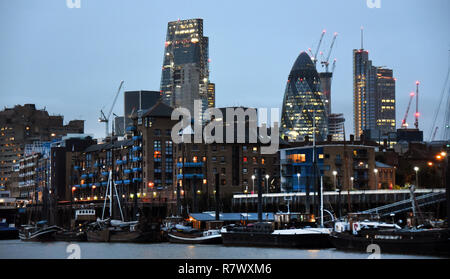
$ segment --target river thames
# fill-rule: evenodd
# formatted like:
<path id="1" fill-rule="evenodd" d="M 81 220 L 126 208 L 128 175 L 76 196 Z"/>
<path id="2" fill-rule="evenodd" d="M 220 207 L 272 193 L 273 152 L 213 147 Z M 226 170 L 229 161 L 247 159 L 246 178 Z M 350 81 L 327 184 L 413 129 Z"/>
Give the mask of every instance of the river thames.
<path id="1" fill-rule="evenodd" d="M 406 255 L 384 254 L 376 255 L 363 253 L 345 252 L 334 249 L 309 250 L 293 249 L 261 248 L 247 247 L 226 247 L 222 245 L 192 245 L 165 243 L 143 244 L 113 243 L 93 243 L 85 242 L 79 243 L 57 242 L 47 242 L 43 243 L 35 242 L 24 242 L 20 240 L 4 240 L 0 242 L 0 259 L 65 259 L 70 258 L 93 259 L 366 259 L 370 258 L 393 259 L 441 259 L 437 257 Z"/>

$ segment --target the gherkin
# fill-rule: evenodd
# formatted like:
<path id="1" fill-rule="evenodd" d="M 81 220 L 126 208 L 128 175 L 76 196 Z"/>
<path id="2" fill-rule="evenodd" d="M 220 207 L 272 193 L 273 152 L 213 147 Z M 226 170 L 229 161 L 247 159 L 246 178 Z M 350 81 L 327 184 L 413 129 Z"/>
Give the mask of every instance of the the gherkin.
<path id="1" fill-rule="evenodd" d="M 284 96 L 280 132 L 283 139 L 287 137 L 289 141 L 303 141 L 307 135 L 312 140 L 314 131 L 316 135 L 316 141 L 325 140 L 327 136 L 328 122 L 328 118 L 326 108 L 326 99 L 321 89 L 320 78 L 314 64 L 309 56 L 306 52 L 302 52 L 295 62 L 289 76 Z"/>

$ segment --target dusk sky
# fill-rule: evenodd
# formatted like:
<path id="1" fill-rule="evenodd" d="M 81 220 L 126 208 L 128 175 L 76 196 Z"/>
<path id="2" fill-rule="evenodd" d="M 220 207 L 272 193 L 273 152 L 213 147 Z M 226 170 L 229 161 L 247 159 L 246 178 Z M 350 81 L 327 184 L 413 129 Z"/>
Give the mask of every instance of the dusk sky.
<path id="1" fill-rule="evenodd" d="M 321 49 L 327 52 L 334 32 L 340 33 L 330 59 L 338 59 L 332 89 L 332 111 L 345 113 L 347 135 L 353 132 L 353 87 L 352 50 L 360 47 L 360 27 L 364 26 L 364 48 L 368 50 L 374 65 L 392 68 L 397 79 L 397 128 L 405 113 L 410 91 L 414 91 L 416 79 L 421 82 L 420 108 L 422 115 L 420 126 L 428 141 L 435 111 L 440 104 L 439 100 L 449 65 L 450 33 L 450 0 L 381 0 L 381 8 L 369 8 L 364 0 L 277 1 L 235 0 L 222 1 L 206 0 L 181 1 L 119 0 L 81 0 L 81 8 L 67 8 L 65 0 L 0 0 L 0 108 L 33 102 L 40 108 L 45 108 L 52 114 L 63 114 L 66 122 L 73 119 L 86 119 L 86 132 L 97 137 L 104 137 L 104 124 L 97 121 L 101 109 L 108 111 L 120 82 L 124 79 L 124 90 L 159 90 L 167 23 L 179 19 L 204 18 L 204 35 L 209 37 L 211 82 L 216 83 L 216 106 L 221 107 L 238 105 L 263 108 L 281 107 L 288 75 L 294 62 L 301 51 L 316 47 L 322 30 L 328 30 Z M 114 113 L 123 116 L 123 94 L 116 103 Z M 408 122 L 412 126 L 414 113 L 412 108 Z M 441 116 L 445 111 L 445 105 L 441 106 Z M 443 115 L 437 119 L 442 126 Z"/>

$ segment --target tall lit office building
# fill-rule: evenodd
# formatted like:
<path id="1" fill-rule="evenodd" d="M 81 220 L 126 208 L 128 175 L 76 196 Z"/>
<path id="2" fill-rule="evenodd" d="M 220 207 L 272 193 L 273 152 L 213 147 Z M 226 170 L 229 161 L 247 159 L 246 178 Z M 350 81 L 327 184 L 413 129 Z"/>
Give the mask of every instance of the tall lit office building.
<path id="1" fill-rule="evenodd" d="M 214 108 L 215 106 L 215 84 L 213 83 L 209 83 L 208 86 L 208 108 Z"/>
<path id="2" fill-rule="evenodd" d="M 335 141 L 343 141 L 345 140 L 345 136 L 344 125 L 345 121 L 344 114 L 342 113 L 336 113 L 332 114 L 329 114 L 328 121 L 329 121 L 328 130 L 328 134 L 332 136 L 332 140 Z"/>
<path id="3" fill-rule="evenodd" d="M 322 93 L 319 75 L 310 57 L 306 52 L 302 52 L 294 63 L 289 76 L 285 92 L 283 104 L 280 133 L 282 138 L 286 138 L 290 141 L 303 141 L 306 135 L 312 140 L 315 130 L 315 136 L 317 140 L 326 140 L 328 131 L 328 118 L 327 113 L 326 98 Z"/>
<path id="4" fill-rule="evenodd" d="M 161 86 L 161 92 L 165 103 L 175 108 L 180 107 L 188 108 L 192 114 L 193 112 L 194 100 L 201 100 L 203 111 L 208 107 L 209 68 L 208 37 L 203 36 L 203 19 L 188 19 L 169 22 L 167 30 L 162 71 Z"/>
<path id="5" fill-rule="evenodd" d="M 377 67 L 376 70 L 377 79 L 376 86 L 377 98 L 376 116 L 377 124 L 374 135 L 371 136 L 374 138 L 379 137 L 383 138 L 391 133 L 394 133 L 396 130 L 396 107 L 395 86 L 396 82 L 393 76 L 393 70 L 380 67 Z M 375 133 L 378 132 L 378 135 Z"/>
<path id="6" fill-rule="evenodd" d="M 395 113 L 395 80 L 392 70 L 381 67 L 375 67 L 369 59 L 369 52 L 363 49 L 353 50 L 354 87 L 354 129 L 355 135 L 358 139 L 364 133 L 369 138 L 373 140 L 380 140 L 389 138 L 391 133 L 395 133 L 396 118 Z"/>

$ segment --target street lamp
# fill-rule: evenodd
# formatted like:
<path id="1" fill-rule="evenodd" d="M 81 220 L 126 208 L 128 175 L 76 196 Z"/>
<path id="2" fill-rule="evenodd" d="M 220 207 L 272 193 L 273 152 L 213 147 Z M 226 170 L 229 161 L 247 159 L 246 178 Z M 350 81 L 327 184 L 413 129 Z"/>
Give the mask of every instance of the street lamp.
<path id="1" fill-rule="evenodd" d="M 298 185 L 298 191 L 300 191 L 300 180 L 301 174 L 299 173 L 297 173 Z"/>
<path id="2" fill-rule="evenodd" d="M 266 189 L 267 195 L 269 192 L 269 187 L 268 180 L 270 176 L 269 176 L 267 173 L 265 177 L 266 179 Z"/>
<path id="3" fill-rule="evenodd" d="M 252 194 L 254 194 L 254 185 L 255 187 L 254 183 L 256 183 L 254 181 L 256 177 L 254 176 L 256 175 L 252 175 L 251 179 L 252 177 L 253 187 Z"/>
<path id="4" fill-rule="evenodd" d="M 378 169 L 374 169 L 375 179 L 375 184 L 377 190 L 378 188 Z"/>
<path id="5" fill-rule="evenodd" d="M 414 167 L 414 171 L 416 172 L 416 188 L 418 188 L 419 187 L 418 182 L 418 175 L 419 167 L 415 166 L 417 167 Z"/>
<path id="6" fill-rule="evenodd" d="M 336 181 L 337 171 L 333 171 L 334 181 L 334 188 L 336 189 L 337 188 Z"/>

